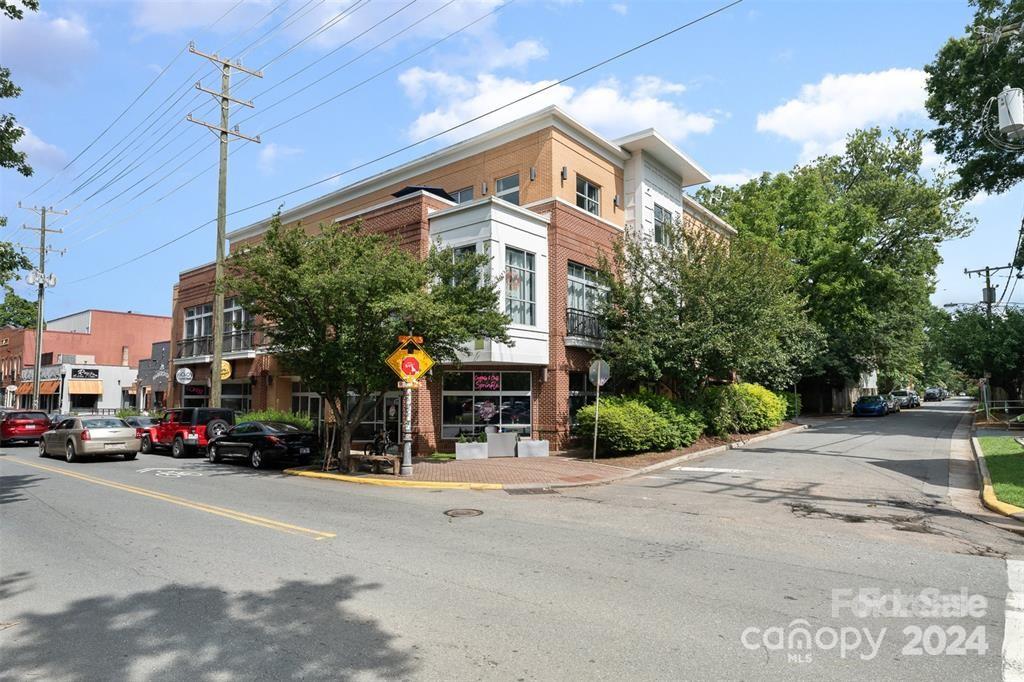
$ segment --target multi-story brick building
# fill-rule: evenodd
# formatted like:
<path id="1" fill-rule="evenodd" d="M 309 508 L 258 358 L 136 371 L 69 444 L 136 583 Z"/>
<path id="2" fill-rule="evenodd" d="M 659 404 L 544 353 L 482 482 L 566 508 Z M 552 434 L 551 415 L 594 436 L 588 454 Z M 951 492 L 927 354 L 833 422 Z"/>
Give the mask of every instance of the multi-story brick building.
<path id="1" fill-rule="evenodd" d="M 87 310 L 47 321 L 43 334 L 41 364 L 44 368 L 67 364 L 138 368 L 139 360 L 149 357 L 153 342 L 169 339 L 171 317 L 100 310 Z M 5 390 L 4 404 L 28 406 L 26 396 L 31 399 L 31 373 L 22 372 L 33 368 L 35 353 L 35 329 L 7 328 L 0 330 L 0 379 Z M 59 391 L 52 381 L 47 384 L 45 397 L 41 396 L 43 407 L 57 409 Z M 88 390 L 99 391 L 104 387 L 90 384 Z M 83 404 L 90 402 L 89 398 L 83 397 Z M 126 385 L 123 390 L 130 391 L 134 390 Z M 83 383 L 80 387 L 84 390 L 88 387 Z"/>
<path id="2" fill-rule="evenodd" d="M 596 275 L 601 253 L 611 255 L 615 241 L 627 232 L 660 241 L 665 222 L 679 220 L 727 235 L 735 233 L 730 226 L 682 192 L 684 188 L 710 180 L 704 170 L 654 130 L 646 130 L 611 142 L 553 106 L 288 210 L 280 217 L 285 224 L 300 223 L 313 234 L 321 223 L 363 221 L 364 229 L 395 234 L 406 247 L 425 255 L 432 243 L 489 254 L 505 310 L 511 317 L 512 346 L 484 340 L 465 350 L 459 366 L 437 368 L 415 399 L 417 448 L 450 448 L 454 438 L 493 425 L 552 441 L 558 448 L 567 442 L 573 411 L 593 397 L 586 373 L 594 349 L 601 343 L 601 330 L 593 313 L 602 288 Z M 224 383 L 222 405 L 241 409 L 271 407 L 321 413 L 319 397 L 305 390 L 301 377 L 289 376 L 260 347 L 260 339 L 247 329 L 248 317 L 229 297 L 225 309 L 225 357 L 232 366 L 232 378 Z M 194 377 L 190 384 L 173 386 L 171 400 L 179 404 L 203 404 L 208 396 L 214 267 L 209 264 L 182 272 L 176 287 L 172 336 L 176 368 L 188 367 Z M 397 392 L 383 396 L 361 436 L 386 427 L 397 435 L 400 399 Z M 269 218 L 229 233 L 232 251 L 261 238 L 269 223 Z"/>

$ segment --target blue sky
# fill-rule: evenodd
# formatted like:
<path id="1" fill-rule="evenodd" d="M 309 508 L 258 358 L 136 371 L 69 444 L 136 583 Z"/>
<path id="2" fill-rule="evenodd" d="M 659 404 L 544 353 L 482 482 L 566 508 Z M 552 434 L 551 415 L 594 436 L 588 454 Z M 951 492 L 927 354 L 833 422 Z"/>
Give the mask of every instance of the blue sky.
<path id="1" fill-rule="evenodd" d="M 16 228 L 37 218 L 16 206 L 18 201 L 72 209 L 71 216 L 54 221 L 66 231 L 50 240 L 68 253 L 50 262 L 60 281 L 47 295 L 47 317 L 90 307 L 168 313 L 177 272 L 213 259 L 213 224 L 127 267 L 75 284 L 212 219 L 216 208 L 215 137 L 181 118 L 196 93 L 189 89 L 199 67 L 207 88 L 218 85 L 204 59 L 180 51 L 191 39 L 203 50 L 235 56 L 248 44 L 261 39 L 242 58 L 247 67 L 262 67 L 314 30 L 349 10 L 327 29 L 266 66 L 263 80 L 236 78 L 236 96 L 254 99 L 255 109 L 232 111 L 243 132 L 255 134 L 339 93 L 496 8 L 499 0 L 403 0 L 247 0 L 217 21 L 237 0 L 134 0 L 59 2 L 43 0 L 42 12 L 15 23 L 0 18 L 0 56 L 25 94 L 5 104 L 31 132 L 23 143 L 37 172 L 30 180 L 5 171 L 0 178 L 0 213 L 9 216 L 8 239 L 32 244 L 36 235 Z M 664 132 L 722 182 L 734 182 L 763 171 L 780 171 L 841 145 L 845 133 L 864 125 L 928 127 L 923 110 L 923 67 L 947 37 L 960 34 L 972 15 L 966 1 L 796 1 L 747 0 L 739 6 L 472 127 L 283 200 L 287 207 L 546 105 L 559 103 L 587 124 L 612 137 L 653 126 Z M 517 0 L 452 39 L 309 113 L 264 134 L 261 145 L 231 144 L 229 211 L 253 204 L 364 162 L 503 103 L 721 5 L 687 0 L 592 2 Z M 978 300 L 981 284 L 962 275 L 962 269 L 1010 261 L 1024 202 L 1024 185 L 1003 195 L 977 197 L 969 206 L 979 223 L 971 237 L 944 246 L 935 303 Z M 57 173 L 104 129 L 168 63 L 170 67 L 129 112 L 67 170 Z M 274 205 L 229 217 L 229 231 L 265 216 Z M 211 119 L 209 97 L 199 94 L 191 108 L 197 117 Z M 406 32 L 343 68 L 346 62 L 421 19 Z M 322 77 L 321 81 L 292 98 L 286 95 Z M 113 158 L 106 171 L 79 187 Z"/>

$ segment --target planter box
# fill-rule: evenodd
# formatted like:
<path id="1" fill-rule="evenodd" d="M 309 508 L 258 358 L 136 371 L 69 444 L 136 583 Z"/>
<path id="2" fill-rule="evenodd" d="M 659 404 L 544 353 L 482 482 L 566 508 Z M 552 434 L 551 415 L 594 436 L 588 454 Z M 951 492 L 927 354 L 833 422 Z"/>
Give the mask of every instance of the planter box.
<path id="1" fill-rule="evenodd" d="M 545 440 L 535 440 L 527 439 L 518 441 L 517 452 L 517 456 L 521 458 L 528 457 L 547 457 L 549 453 L 549 441 Z"/>
<path id="2" fill-rule="evenodd" d="M 516 444 L 518 437 L 518 433 L 487 433 L 487 458 L 504 457 L 514 457 L 516 452 Z"/>
<path id="3" fill-rule="evenodd" d="M 468 442 L 466 443 L 456 443 L 456 460 L 485 459 L 488 457 L 488 443 Z"/>

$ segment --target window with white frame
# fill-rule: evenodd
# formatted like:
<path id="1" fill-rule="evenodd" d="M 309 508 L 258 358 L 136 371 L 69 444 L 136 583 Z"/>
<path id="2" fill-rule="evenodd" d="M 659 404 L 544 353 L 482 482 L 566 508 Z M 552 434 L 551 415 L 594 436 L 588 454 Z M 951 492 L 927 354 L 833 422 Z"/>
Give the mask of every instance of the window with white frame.
<path id="1" fill-rule="evenodd" d="M 458 246 L 452 248 L 452 254 L 453 262 L 457 262 L 461 259 L 466 257 L 476 255 L 476 244 L 469 244 L 467 245 Z M 456 286 L 460 283 L 453 277 L 451 282 L 451 286 Z"/>
<path id="2" fill-rule="evenodd" d="M 570 424 L 576 425 L 577 421 L 577 414 L 580 409 L 586 405 L 593 404 L 596 400 L 596 388 L 589 380 L 588 372 L 582 371 L 575 372 L 569 371 L 569 408 Z"/>
<path id="3" fill-rule="evenodd" d="M 513 431 L 529 437 L 531 430 L 532 395 L 531 393 L 531 372 L 474 371 L 444 372 L 442 379 L 442 438 L 450 439 L 473 436 L 484 431 L 489 425 L 503 431 Z"/>
<path id="4" fill-rule="evenodd" d="M 672 211 L 654 203 L 654 234 L 655 242 L 659 244 L 667 245 L 669 241 L 671 233 L 671 229 L 674 222 L 674 217 Z"/>
<path id="5" fill-rule="evenodd" d="M 505 285 L 506 312 L 511 318 L 513 324 L 535 326 L 536 320 L 535 255 L 512 247 L 506 247 L 506 262 Z"/>
<path id="6" fill-rule="evenodd" d="M 292 381 L 292 400 L 291 407 L 293 413 L 306 415 L 316 423 L 322 423 L 324 419 L 324 410 L 322 398 L 318 393 L 312 391 L 309 387 L 302 383 Z"/>
<path id="7" fill-rule="evenodd" d="M 473 200 L 474 196 L 474 188 L 471 186 L 450 193 L 455 202 L 459 204 Z"/>
<path id="8" fill-rule="evenodd" d="M 204 337 L 212 335 L 212 328 L 213 308 L 212 304 L 205 304 L 197 306 L 191 307 L 185 310 L 185 322 L 184 339 L 192 339 Z"/>
<path id="9" fill-rule="evenodd" d="M 519 190 L 519 174 L 514 174 L 496 180 L 494 196 L 498 197 L 510 203 L 518 205 L 520 203 Z"/>
<path id="10" fill-rule="evenodd" d="M 250 349 L 252 345 L 252 339 L 249 316 L 236 299 L 232 297 L 226 300 L 224 306 L 224 323 L 223 330 L 224 342 L 223 347 L 225 352 Z"/>
<path id="11" fill-rule="evenodd" d="M 600 272 L 595 269 L 569 261 L 568 266 L 568 283 L 567 290 L 568 294 L 567 307 L 571 310 L 594 313 L 598 310 L 599 304 L 605 297 L 609 288 L 602 281 Z"/>
<path id="12" fill-rule="evenodd" d="M 595 215 L 600 215 L 600 187 L 582 176 L 577 174 L 576 190 L 577 198 L 577 206 Z"/>

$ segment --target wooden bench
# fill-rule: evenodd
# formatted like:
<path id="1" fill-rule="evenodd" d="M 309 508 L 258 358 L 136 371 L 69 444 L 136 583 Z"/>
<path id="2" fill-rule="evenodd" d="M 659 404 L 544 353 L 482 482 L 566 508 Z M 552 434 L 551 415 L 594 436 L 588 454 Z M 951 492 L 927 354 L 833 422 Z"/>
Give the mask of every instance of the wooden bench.
<path id="1" fill-rule="evenodd" d="M 350 453 L 346 460 L 346 470 L 350 473 L 358 471 L 361 464 L 365 462 L 371 463 L 374 474 L 380 474 L 381 465 L 387 463 L 393 468 L 393 475 L 398 476 L 400 471 L 401 457 L 394 455 L 370 455 L 363 453 Z"/>

